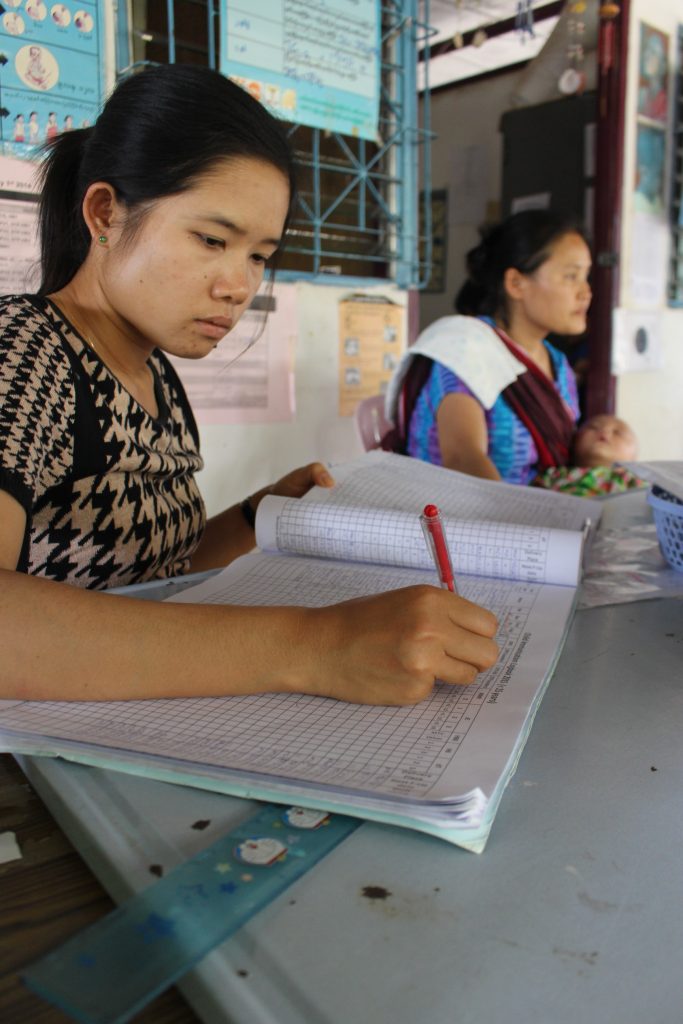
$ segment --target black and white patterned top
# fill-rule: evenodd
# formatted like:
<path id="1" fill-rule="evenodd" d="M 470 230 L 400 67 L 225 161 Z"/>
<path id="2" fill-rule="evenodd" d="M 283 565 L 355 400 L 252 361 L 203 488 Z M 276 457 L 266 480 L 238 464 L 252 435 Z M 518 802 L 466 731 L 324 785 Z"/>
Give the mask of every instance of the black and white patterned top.
<path id="1" fill-rule="evenodd" d="M 150 357 L 159 412 L 157 419 L 149 415 L 129 393 L 48 298 L 26 295 L 0 298 L 0 488 L 14 497 L 26 510 L 27 522 L 18 570 L 96 590 L 184 573 L 205 526 L 205 512 L 194 474 L 202 468 L 197 427 L 184 390 L 173 367 L 158 349 Z"/>

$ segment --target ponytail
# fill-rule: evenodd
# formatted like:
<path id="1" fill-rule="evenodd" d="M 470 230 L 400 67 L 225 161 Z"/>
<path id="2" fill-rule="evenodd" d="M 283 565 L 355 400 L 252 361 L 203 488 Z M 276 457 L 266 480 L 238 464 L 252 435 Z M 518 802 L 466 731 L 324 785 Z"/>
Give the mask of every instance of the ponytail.
<path id="1" fill-rule="evenodd" d="M 94 129 L 84 128 L 63 133 L 47 143 L 45 150 L 47 154 L 41 169 L 42 188 L 40 202 L 39 223 L 42 278 L 38 294 L 45 295 L 59 290 L 70 281 L 86 258 L 90 245 L 90 236 L 83 218 L 81 207 L 83 195 L 80 172 L 86 147 Z"/>

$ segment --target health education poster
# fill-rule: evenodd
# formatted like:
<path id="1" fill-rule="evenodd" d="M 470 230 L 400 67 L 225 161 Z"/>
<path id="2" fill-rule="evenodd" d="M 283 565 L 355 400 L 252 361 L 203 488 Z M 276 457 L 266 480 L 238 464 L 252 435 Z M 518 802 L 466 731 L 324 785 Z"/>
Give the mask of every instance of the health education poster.
<path id="1" fill-rule="evenodd" d="M 665 171 L 669 114 L 669 35 L 641 22 L 640 31 L 639 73 L 636 124 L 637 135 L 636 146 L 636 169 L 634 199 L 634 210 L 663 216 L 666 212 Z"/>
<path id="2" fill-rule="evenodd" d="M 59 133 L 87 126 L 95 121 L 103 96 L 103 21 L 98 3 L 79 0 L 68 3 L 47 3 L 42 0 L 0 0 L 0 152 L 19 157 L 30 157 L 37 146 Z"/>
<path id="3" fill-rule="evenodd" d="M 361 400 L 384 392 L 405 348 L 404 335 L 405 310 L 403 306 L 379 296 L 353 295 L 339 302 L 339 416 L 352 416 Z"/>
<path id="4" fill-rule="evenodd" d="M 291 122 L 376 141 L 378 132 L 380 73 L 380 0 L 260 0 L 257 5 L 244 0 L 220 0 L 221 71 L 244 87 L 275 114 Z"/>
<path id="5" fill-rule="evenodd" d="M 668 217 L 666 170 L 670 111 L 669 83 L 670 73 L 669 54 L 670 36 L 644 23 L 640 23 L 639 71 L 636 117 L 635 185 L 632 195 L 632 215 L 630 265 L 628 287 L 630 303 L 640 308 L 658 307 L 666 302 L 670 232 Z"/>

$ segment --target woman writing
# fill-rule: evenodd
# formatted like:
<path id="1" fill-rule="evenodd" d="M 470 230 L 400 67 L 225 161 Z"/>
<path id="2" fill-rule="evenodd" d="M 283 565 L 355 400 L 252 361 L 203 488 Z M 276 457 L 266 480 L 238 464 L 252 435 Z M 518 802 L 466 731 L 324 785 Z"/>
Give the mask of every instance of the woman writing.
<path id="1" fill-rule="evenodd" d="M 402 704 L 425 698 L 436 679 L 465 684 L 496 660 L 495 618 L 485 610 L 433 587 L 412 588 L 323 608 L 164 605 L 92 592 L 115 586 L 225 565 L 254 546 L 253 516 L 263 492 L 299 497 L 314 485 L 333 485 L 321 463 L 304 467 L 207 522 L 194 475 L 202 466 L 195 422 L 180 383 L 165 354 L 194 359 L 207 355 L 233 327 L 250 303 L 283 238 L 294 197 L 292 159 L 278 123 L 256 101 L 216 72 L 175 65 L 142 72 L 118 85 L 93 127 L 61 135 L 49 145 L 41 204 L 42 283 L 38 294 L 0 300 L 0 696 L 26 699 L 117 699 L 287 691 L 314 693 L 360 702 Z"/>
<path id="2" fill-rule="evenodd" d="M 527 485 L 544 468 L 566 464 L 579 411 L 574 376 L 564 355 L 547 341 L 547 334 L 578 335 L 584 332 L 591 292 L 588 280 L 591 264 L 589 248 L 575 227 L 545 211 L 527 211 L 514 215 L 491 231 L 467 256 L 468 279 L 455 300 L 459 315 L 440 319 L 423 332 L 404 359 L 389 387 L 387 411 L 391 420 L 403 419 L 404 449 L 409 455 L 480 477 Z"/>

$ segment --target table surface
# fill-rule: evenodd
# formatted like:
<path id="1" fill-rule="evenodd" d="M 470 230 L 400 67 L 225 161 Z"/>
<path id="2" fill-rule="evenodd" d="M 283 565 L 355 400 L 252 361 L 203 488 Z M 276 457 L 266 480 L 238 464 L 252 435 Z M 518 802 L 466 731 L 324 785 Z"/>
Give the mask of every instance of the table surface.
<path id="1" fill-rule="evenodd" d="M 683 836 L 683 748 L 680 723 L 683 719 L 683 601 L 671 598 L 578 611 L 515 774 L 502 801 L 487 848 L 480 857 L 427 836 L 367 823 L 206 960 L 220 956 L 225 1015 L 201 1012 L 202 1020 L 255 1024 L 416 1024 L 550 1024 L 680 1024 L 683 1014 L 683 873 L 679 867 Z M 4 796 L 9 803 L 2 827 L 16 831 L 24 857 L 0 868 L 2 875 L 2 952 L 10 968 L 0 986 L 0 1016 L 3 1021 L 53 1022 L 67 1019 L 22 990 L 15 978 L 17 968 L 105 912 L 111 904 L 10 763 L 6 766 Z M 171 801 L 159 798 L 166 785 L 105 772 L 122 823 L 138 821 L 140 836 L 160 832 Z M 228 797 L 167 787 L 178 821 L 205 814 L 214 824 L 201 841 L 205 845 L 247 804 Z M 169 993 L 133 1020 L 178 1022 L 198 1019 Z M 173 856 L 190 856 L 200 839 L 183 826 Z M 71 765 L 62 770 L 90 787 L 93 770 Z M 149 850 L 141 853 L 140 872 L 147 871 Z"/>

